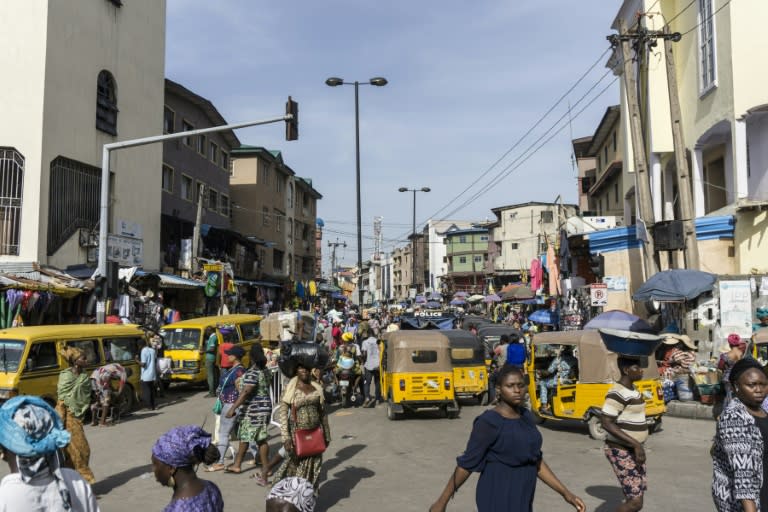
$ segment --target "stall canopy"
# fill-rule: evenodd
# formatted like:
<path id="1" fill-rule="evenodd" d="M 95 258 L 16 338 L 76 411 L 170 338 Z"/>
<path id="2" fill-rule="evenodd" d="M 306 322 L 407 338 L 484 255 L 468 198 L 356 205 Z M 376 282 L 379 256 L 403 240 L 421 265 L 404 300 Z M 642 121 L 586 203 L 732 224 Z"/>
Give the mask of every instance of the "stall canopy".
<path id="1" fill-rule="evenodd" d="M 605 328 L 622 330 L 645 333 L 654 333 L 656 332 L 646 321 L 635 315 L 621 310 L 610 310 L 596 316 L 584 326 L 584 330 L 596 330 L 600 328 Z"/>
<path id="2" fill-rule="evenodd" d="M 158 287 L 162 288 L 173 289 L 193 289 L 205 287 L 205 283 L 201 281 L 193 280 L 170 274 L 160 273 L 153 273 L 142 271 L 137 271 L 134 275 L 138 278 L 143 278 L 149 276 L 156 276 L 159 281 Z"/>
<path id="3" fill-rule="evenodd" d="M 531 321 L 538 323 L 546 324 L 550 325 L 554 325 L 558 323 L 558 313 L 545 309 L 540 309 L 531 314 L 528 318 Z"/>
<path id="4" fill-rule="evenodd" d="M 678 302 L 694 299 L 703 293 L 711 291 L 713 286 L 717 279 L 715 274 L 696 270 L 684 269 L 672 269 L 655 274 L 640 287 L 632 297 L 636 301 L 644 301 L 653 300 L 661 302 Z"/>

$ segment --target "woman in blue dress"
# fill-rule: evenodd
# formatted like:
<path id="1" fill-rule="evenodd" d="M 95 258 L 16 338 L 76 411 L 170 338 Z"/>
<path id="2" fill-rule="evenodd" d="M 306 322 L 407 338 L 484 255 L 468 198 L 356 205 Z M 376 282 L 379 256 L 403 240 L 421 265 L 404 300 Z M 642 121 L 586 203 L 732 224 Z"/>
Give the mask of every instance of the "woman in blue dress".
<path id="1" fill-rule="evenodd" d="M 476 490 L 476 503 L 478 512 L 532 512 L 537 477 L 580 512 L 585 511 L 585 504 L 561 483 L 543 459 L 542 450 L 542 437 L 535 425 L 532 414 L 524 407 L 526 389 L 523 371 L 517 367 L 505 365 L 499 373 L 496 392 L 499 401 L 497 407 L 488 410 L 475 419 L 472 432 L 465 451 L 457 460 L 457 466 L 439 498 L 430 508 L 430 512 L 443 512 L 452 496 L 473 472 L 480 472 Z"/>

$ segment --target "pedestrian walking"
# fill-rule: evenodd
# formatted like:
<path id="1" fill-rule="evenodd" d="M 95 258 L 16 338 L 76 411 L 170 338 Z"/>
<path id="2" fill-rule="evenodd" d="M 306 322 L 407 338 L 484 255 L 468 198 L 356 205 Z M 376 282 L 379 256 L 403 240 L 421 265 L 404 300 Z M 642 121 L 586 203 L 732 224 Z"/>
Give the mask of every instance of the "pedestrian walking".
<path id="1" fill-rule="evenodd" d="M 766 446 L 768 446 L 768 413 L 760 407 L 768 391 L 768 380 L 760 363 L 752 358 L 737 361 L 731 369 L 729 376 L 734 395 L 728 406 L 718 418 L 715 439 L 712 452 L 713 464 L 712 496 L 718 512 L 727 512 L 768 510 L 768 461 L 766 461 Z"/>
<path id="2" fill-rule="evenodd" d="M 91 385 L 89 375 L 84 371 L 87 361 L 85 353 L 77 347 L 68 346 L 61 350 L 61 355 L 70 366 L 59 374 L 57 389 L 57 401 L 56 410 L 62 421 L 63 426 L 70 434 L 70 442 L 65 449 L 65 465 L 78 471 L 89 484 L 93 484 L 96 480 L 89 466 L 90 454 L 90 447 L 83 429 L 83 419 L 91 403 Z"/>
<path id="3" fill-rule="evenodd" d="M 155 477 L 160 484 L 173 489 L 172 501 L 164 508 L 162 512 L 223 512 L 224 502 L 219 488 L 212 482 L 198 478 L 194 469 L 201 463 L 210 464 L 218 458 L 218 450 L 211 442 L 211 435 L 195 425 L 188 425 L 173 428 L 161 436 L 153 446 L 151 460 Z"/>
<path id="4" fill-rule="evenodd" d="M 499 371 L 497 388 L 498 404 L 476 418 L 465 452 L 457 458 L 457 465 L 438 500 L 429 508 L 430 512 L 445 512 L 449 500 L 474 471 L 480 473 L 476 489 L 476 503 L 478 512 L 529 512 L 533 510 L 533 499 L 538 478 L 563 497 L 565 501 L 581 512 L 585 510 L 584 502 L 561 483 L 544 460 L 542 452 L 543 439 L 535 424 L 535 418 L 525 407 L 526 386 L 523 371 L 517 367 L 506 365 Z"/>
<path id="5" fill-rule="evenodd" d="M 727 337 L 727 341 L 729 349 L 721 355 L 718 364 L 718 369 L 722 372 L 721 383 L 725 391 L 725 398 L 723 404 L 723 409 L 727 408 L 729 403 L 733 397 L 733 389 L 729 375 L 734 365 L 743 358 L 747 357 L 751 357 L 747 352 L 747 343 L 737 333 L 732 333 Z"/>
<path id="6" fill-rule="evenodd" d="M 230 436 L 237 423 L 238 419 L 236 414 L 229 415 L 230 410 L 236 410 L 233 406 L 239 397 L 238 381 L 246 371 L 241 362 L 245 354 L 245 350 L 240 346 L 236 345 L 229 348 L 225 354 L 231 364 L 231 368 L 226 373 L 222 373 L 218 397 L 223 406 L 221 411 L 216 443 L 220 456 L 216 463 L 208 467 L 207 471 L 211 472 L 225 470 L 224 462 L 226 453 L 229 446 Z"/>
<path id="7" fill-rule="evenodd" d="M 139 341 L 140 353 L 140 365 L 141 369 L 140 378 L 142 393 L 142 401 L 145 408 L 149 410 L 156 410 L 155 389 L 155 382 L 157 378 L 157 359 L 155 350 L 143 339 Z"/>
<path id="8" fill-rule="evenodd" d="M 218 368 L 216 364 L 218 341 L 218 335 L 214 327 L 210 326 L 205 328 L 203 336 L 204 338 L 204 345 L 200 352 L 204 355 L 206 372 L 206 376 L 208 388 L 208 397 L 215 397 L 219 375 Z"/>
<path id="9" fill-rule="evenodd" d="M 607 434 L 604 452 L 612 467 L 626 499 L 623 503 L 616 508 L 616 512 L 637 512 L 643 508 L 643 498 L 647 488 L 646 455 L 643 445 L 649 434 L 646 423 L 645 404 L 642 394 L 635 388 L 634 382 L 643 379 L 643 370 L 639 358 L 619 356 L 617 362 L 622 377 L 609 390 L 602 408 L 602 425 Z"/>
<path id="10" fill-rule="evenodd" d="M 380 351 L 376 337 L 372 335 L 363 340 L 361 350 L 364 361 L 364 393 L 365 401 L 362 407 L 374 407 L 377 403 L 381 403 L 383 400 L 381 393 L 380 376 Z M 375 394 L 371 394 L 371 385 L 375 383 Z"/>
<path id="11" fill-rule="evenodd" d="M 60 417 L 42 398 L 34 396 L 17 396 L 5 402 L 0 409 L 0 451 L 2 459 L 8 464 L 10 473 L 0 481 L 0 511 L 17 511 L 44 510 L 48 512 L 99 512 L 99 506 L 88 482 L 76 471 L 62 466 L 59 451 L 70 442 L 70 434 L 65 430 Z"/>

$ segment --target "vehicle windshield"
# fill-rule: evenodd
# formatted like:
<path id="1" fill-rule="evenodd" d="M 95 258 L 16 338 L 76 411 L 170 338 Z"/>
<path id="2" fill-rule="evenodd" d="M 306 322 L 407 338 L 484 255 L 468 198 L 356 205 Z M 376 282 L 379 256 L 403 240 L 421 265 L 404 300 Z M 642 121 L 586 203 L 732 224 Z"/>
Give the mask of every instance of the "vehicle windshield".
<path id="1" fill-rule="evenodd" d="M 10 372 L 17 372 L 19 369 L 21 358 L 24 352 L 25 342 L 21 340 L 0 340 L 0 371 L 7 373 Z"/>
<path id="2" fill-rule="evenodd" d="M 166 349 L 169 350 L 196 350 L 200 348 L 201 332 L 199 328 L 178 328 L 174 329 L 170 328 L 162 331 Z"/>
<path id="3" fill-rule="evenodd" d="M 477 363 L 484 364 L 484 355 L 482 350 L 470 348 L 451 348 L 451 359 L 453 363 L 460 364 Z"/>

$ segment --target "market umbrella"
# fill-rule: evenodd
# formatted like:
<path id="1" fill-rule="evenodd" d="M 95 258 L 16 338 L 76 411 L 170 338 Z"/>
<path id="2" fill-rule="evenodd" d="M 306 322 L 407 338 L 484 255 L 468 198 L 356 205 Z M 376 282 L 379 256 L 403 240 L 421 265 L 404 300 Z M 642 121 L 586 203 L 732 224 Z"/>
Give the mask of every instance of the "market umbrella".
<path id="1" fill-rule="evenodd" d="M 441 301 L 442 299 L 442 295 L 438 292 L 433 292 L 429 293 L 429 292 L 426 294 L 430 301 Z"/>
<path id="2" fill-rule="evenodd" d="M 655 300 L 661 302 L 680 302 L 686 300 L 692 300 L 705 292 L 711 291 L 717 278 L 716 274 L 690 269 L 673 269 L 654 274 L 641 286 L 632 297 L 636 301 L 644 301 Z"/>
<path id="3" fill-rule="evenodd" d="M 502 294 L 501 297 L 502 300 L 523 300 L 530 299 L 535 297 L 534 291 L 530 288 L 526 286 L 519 286 L 512 289 Z"/>
<path id="4" fill-rule="evenodd" d="M 466 304 L 466 301 L 458 298 L 450 301 L 450 305 L 455 306 L 463 305 Z"/>
<path id="5" fill-rule="evenodd" d="M 528 318 L 528 320 L 538 323 L 553 325 L 557 323 L 558 318 L 558 314 L 547 309 L 540 309 L 531 314 Z"/>
<path id="6" fill-rule="evenodd" d="M 441 306 L 440 302 L 434 301 L 427 301 L 424 305 L 426 308 L 431 309 L 439 309 L 442 307 Z"/>
<path id="7" fill-rule="evenodd" d="M 484 296 L 479 294 L 474 294 L 476 295 L 472 295 L 466 299 L 469 302 L 478 302 L 483 300 L 484 298 Z"/>
<path id="8" fill-rule="evenodd" d="M 490 294 L 490 295 L 485 296 L 483 300 L 484 302 L 489 303 L 499 302 L 502 300 L 501 299 L 498 295 L 494 294 Z"/>
<path id="9" fill-rule="evenodd" d="M 637 316 L 622 310 L 609 310 L 598 315 L 584 325 L 583 330 L 596 330 L 602 328 L 645 333 L 655 333 L 655 330 L 644 320 Z"/>
<path id="10" fill-rule="evenodd" d="M 459 291 L 454 294 L 454 298 L 464 298 L 468 296 L 469 295 L 468 293 L 463 291 Z"/>

